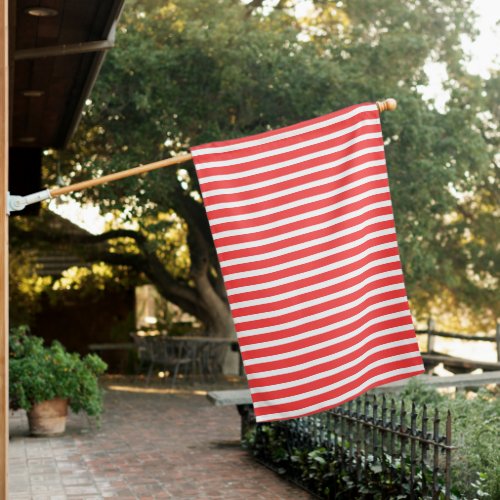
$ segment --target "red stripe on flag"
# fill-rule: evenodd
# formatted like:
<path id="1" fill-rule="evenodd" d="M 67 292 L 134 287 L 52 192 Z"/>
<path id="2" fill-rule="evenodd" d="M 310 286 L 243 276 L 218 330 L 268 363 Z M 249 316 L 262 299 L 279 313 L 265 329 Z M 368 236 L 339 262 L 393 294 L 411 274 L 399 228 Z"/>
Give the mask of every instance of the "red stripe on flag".
<path id="1" fill-rule="evenodd" d="M 279 343 L 289 339 L 302 338 L 308 336 L 312 337 L 325 332 L 331 332 L 332 338 L 343 336 L 341 335 L 356 334 L 352 332 L 362 331 L 365 324 L 375 321 L 379 318 L 387 316 L 408 314 L 408 306 L 402 301 L 392 301 L 389 303 L 383 303 L 363 309 L 354 317 L 350 317 L 346 320 L 335 321 L 335 318 L 328 318 L 300 327 L 295 327 L 293 331 L 274 331 L 265 335 L 245 336 L 239 336 L 239 342 L 242 347 L 265 341 Z"/>
<path id="2" fill-rule="evenodd" d="M 339 399 L 351 391 L 357 391 L 363 383 L 371 380 L 377 376 L 381 376 L 383 384 L 406 377 L 402 375 L 396 378 L 390 375 L 392 371 L 414 368 L 408 372 L 414 375 L 420 372 L 421 361 L 419 356 L 416 356 L 391 363 L 384 363 L 380 366 L 375 367 L 362 372 L 359 369 L 355 371 L 352 382 L 346 383 L 342 380 L 337 382 L 339 386 L 338 388 L 318 395 L 306 398 L 302 398 L 295 402 L 289 403 L 276 403 L 263 407 L 255 408 L 255 412 L 256 416 L 274 414 L 286 414 L 290 412 L 300 412 L 316 405 L 321 406 L 325 401 Z M 370 388 L 381 384 L 369 383 Z M 359 392 L 360 393 L 365 392 L 366 389 Z M 386 378 L 388 374 L 390 378 Z"/>
<path id="3" fill-rule="evenodd" d="M 222 167 L 213 162 L 203 162 L 199 166 L 204 168 L 200 172 L 200 179 L 208 184 L 220 180 L 222 174 L 230 181 L 238 179 L 246 179 L 251 183 L 271 178 L 268 172 L 273 172 L 275 176 L 287 176 L 299 171 L 305 167 L 310 169 L 324 165 L 327 161 L 332 164 L 336 172 L 341 172 L 345 162 L 345 158 L 351 155 L 355 157 L 378 151 L 377 147 L 380 146 L 381 131 L 379 127 L 368 127 L 345 141 L 323 141 L 317 144 L 307 145 L 303 147 L 293 146 L 279 149 L 274 152 L 262 151 L 258 154 L 245 156 L 235 160 L 221 160 Z"/>
<path id="4" fill-rule="evenodd" d="M 289 254 L 260 261 L 224 267 L 224 273 L 226 277 L 226 287 L 230 294 L 232 302 L 238 301 L 237 295 L 244 292 L 238 291 L 238 287 L 268 283 L 291 276 L 295 276 L 299 279 L 307 279 L 307 273 L 317 271 L 325 274 L 336 271 L 330 278 L 340 274 L 344 276 L 350 272 L 354 272 L 363 264 L 370 266 L 377 265 L 371 255 L 378 250 L 384 250 L 384 256 L 389 257 L 398 254 L 396 246 L 396 237 L 394 233 L 385 233 L 383 228 L 378 236 L 371 239 L 362 237 L 352 239 L 352 246 L 347 238 L 342 240 L 339 245 L 315 245 Z"/>
<path id="5" fill-rule="evenodd" d="M 400 282 L 400 263 L 396 261 L 382 264 L 371 268 L 363 273 L 355 275 L 345 280 L 335 272 L 322 274 L 322 278 L 326 281 L 318 284 L 316 279 L 310 278 L 311 285 L 307 286 L 303 282 L 299 282 L 287 292 L 281 290 L 277 295 L 269 295 L 259 292 L 253 295 L 257 298 L 237 301 L 231 299 L 233 318 L 237 318 L 257 314 L 264 314 L 293 306 L 299 307 L 303 303 L 319 299 L 328 295 L 336 294 L 340 297 L 358 294 L 363 287 L 388 277 L 393 277 L 395 284 Z"/>
<path id="6" fill-rule="evenodd" d="M 341 365 L 340 369 L 334 370 L 331 365 L 331 360 L 336 356 L 325 356 L 327 357 L 315 359 L 313 362 L 308 362 L 300 364 L 288 363 L 286 367 L 269 370 L 254 370 L 254 373 L 248 373 L 248 377 L 252 385 L 252 390 L 263 392 L 277 388 L 287 387 L 304 384 L 312 380 L 325 377 L 334 371 L 339 372 L 350 367 Z M 399 333 L 398 340 L 405 340 L 403 336 L 412 326 L 407 323 L 394 327 L 380 330 L 378 324 L 372 325 L 369 330 L 364 331 L 358 329 L 359 334 L 352 337 L 360 344 L 369 336 L 380 338 L 380 345 L 364 354 L 358 353 L 356 361 L 353 365 L 364 363 L 364 358 L 376 352 L 382 351 L 388 347 L 383 341 L 385 336 L 387 336 Z M 415 340 L 413 335 L 411 341 Z"/>
<path id="7" fill-rule="evenodd" d="M 333 384 L 331 377 L 327 376 L 308 381 L 306 384 L 298 384 L 294 386 L 281 389 L 262 391 L 255 389 L 253 392 L 253 400 L 259 402 L 284 398 L 296 395 L 302 395 L 308 392 L 329 386 Z M 323 367 L 329 370 L 339 369 L 336 374 L 342 381 L 356 374 L 361 370 L 358 363 L 348 369 L 347 363 L 354 361 L 367 352 L 376 345 L 376 341 L 374 341 L 361 349 L 358 356 L 353 355 L 349 358 L 344 358 L 336 363 L 331 363 Z M 364 366 L 375 363 L 381 360 L 386 360 L 391 357 L 415 352 L 415 346 L 412 344 L 408 344 L 397 349 L 389 349 L 383 353 L 383 357 L 378 353 L 371 354 L 363 358 L 362 362 Z"/>
<path id="8" fill-rule="evenodd" d="M 325 333 L 314 336 L 307 336 L 298 340 L 286 339 L 280 345 L 276 342 L 253 342 L 242 346 L 243 356 L 246 361 L 265 356 L 273 356 L 289 352 L 295 352 L 310 349 L 312 345 L 334 345 L 337 353 L 345 349 L 354 346 L 362 339 L 374 334 L 382 335 L 382 333 L 389 335 L 396 329 L 404 328 L 412 324 L 410 315 L 405 317 L 394 318 L 378 321 L 362 329 L 356 334 L 352 334 L 348 336 L 336 334 L 336 332 L 331 330 Z"/>
<path id="9" fill-rule="evenodd" d="M 241 139 L 207 144 L 191 148 L 229 299 L 236 330 L 258 421 L 293 418 L 321 411 L 352 399 L 373 387 L 421 373 L 423 369 L 406 297 L 394 226 L 378 111 L 375 104 L 365 103 L 288 127 Z"/>
<path id="10" fill-rule="evenodd" d="M 305 225 L 304 230 L 301 234 L 296 234 L 277 238 L 277 242 L 271 238 L 260 241 L 248 240 L 249 244 L 244 244 L 232 246 L 229 245 L 223 246 L 216 242 L 216 246 L 221 264 L 231 259 L 256 256 L 278 251 L 281 252 L 286 251 L 288 247 L 292 249 L 299 244 L 314 245 L 316 240 L 342 234 L 342 230 L 348 233 L 351 228 L 364 223 L 370 224 L 370 221 L 375 220 L 383 222 L 393 218 L 391 209 L 387 202 L 378 202 L 370 206 L 366 206 L 360 209 L 361 213 L 352 212 L 345 214 L 345 219 L 331 219 L 328 227 L 317 227 Z"/>
<path id="11" fill-rule="evenodd" d="M 222 189 L 214 188 L 211 202 L 215 205 L 234 202 L 234 198 L 237 193 L 238 202 L 246 202 L 244 208 L 254 205 L 252 212 L 262 211 L 259 200 L 265 197 L 267 210 L 281 207 L 286 204 L 298 200 L 327 193 L 336 188 L 352 184 L 350 195 L 358 194 L 354 191 L 361 189 L 354 182 L 367 176 L 373 177 L 373 181 L 383 182 L 381 175 L 385 175 L 386 169 L 381 159 L 371 160 L 365 160 L 365 158 L 356 158 L 358 164 L 348 170 L 332 176 L 331 172 L 324 171 L 308 176 L 308 182 L 304 185 L 304 179 L 300 176 L 289 180 L 264 182 L 256 183 L 249 189 L 243 189 L 236 187 Z M 215 230 L 218 224 L 224 224 L 225 220 L 220 218 L 218 211 L 214 210 L 209 214 Z M 258 223 L 263 223 L 265 214 L 252 219 Z M 250 209 L 246 208 L 241 212 L 246 214 Z M 387 186 L 387 179 L 384 185 Z"/>
<path id="12" fill-rule="evenodd" d="M 272 153 L 291 146 L 297 145 L 301 146 L 310 142 L 314 142 L 319 139 L 325 141 L 325 139 L 334 144 L 341 144 L 346 142 L 354 136 L 358 136 L 370 132 L 381 132 L 380 123 L 376 123 L 378 119 L 377 112 L 371 111 L 372 112 L 364 111 L 362 120 L 357 116 L 352 116 L 336 124 L 328 124 L 328 119 L 322 122 L 323 126 L 307 131 L 307 125 L 302 128 L 302 133 L 287 136 L 286 132 L 286 128 L 281 130 L 278 134 L 272 135 L 254 136 L 253 146 L 250 141 L 242 144 L 243 148 L 235 150 L 229 147 L 224 151 L 210 152 L 210 148 L 201 149 L 198 147 L 192 148 L 196 152 L 203 164 L 211 162 L 215 163 L 237 159 L 266 152 Z M 259 137 L 268 139 L 266 142 L 257 144 Z M 328 139 L 329 134 L 334 136 Z M 202 151 L 208 151 L 205 155 Z"/>

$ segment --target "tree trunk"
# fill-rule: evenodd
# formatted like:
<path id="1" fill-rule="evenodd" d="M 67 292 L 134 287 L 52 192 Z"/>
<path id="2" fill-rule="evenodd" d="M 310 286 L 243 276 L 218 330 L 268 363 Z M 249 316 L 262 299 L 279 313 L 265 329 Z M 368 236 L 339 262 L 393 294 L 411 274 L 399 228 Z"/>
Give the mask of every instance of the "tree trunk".
<path id="1" fill-rule="evenodd" d="M 207 274 L 195 278 L 195 286 L 198 291 L 205 310 L 208 314 L 209 320 L 206 324 L 207 331 L 214 337 L 231 338 L 235 338 L 235 334 L 234 325 L 227 301 L 223 300 L 216 292 L 211 282 L 207 278 Z"/>

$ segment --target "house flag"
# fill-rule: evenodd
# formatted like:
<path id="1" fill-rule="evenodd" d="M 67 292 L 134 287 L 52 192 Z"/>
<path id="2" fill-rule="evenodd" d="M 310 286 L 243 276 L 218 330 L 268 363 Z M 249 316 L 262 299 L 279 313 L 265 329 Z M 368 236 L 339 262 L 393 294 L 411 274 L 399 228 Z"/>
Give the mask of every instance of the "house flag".
<path id="1" fill-rule="evenodd" d="M 364 103 L 291 126 L 239 139 L 200 145 L 191 149 L 227 292 L 256 416 L 258 422 L 295 418 L 332 408 L 357 397 L 371 388 L 419 374 L 424 370 L 408 305 L 396 237 L 378 107 L 373 103 Z"/>

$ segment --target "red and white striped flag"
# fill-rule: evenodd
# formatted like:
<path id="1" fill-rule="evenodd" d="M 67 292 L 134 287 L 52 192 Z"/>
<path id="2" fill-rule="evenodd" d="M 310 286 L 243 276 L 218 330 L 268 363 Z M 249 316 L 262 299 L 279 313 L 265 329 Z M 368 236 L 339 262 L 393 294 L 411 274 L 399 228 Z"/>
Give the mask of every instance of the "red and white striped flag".
<path id="1" fill-rule="evenodd" d="M 422 373 L 423 367 L 408 305 L 398 250 L 387 175 L 379 113 L 376 104 L 365 103 L 288 127 L 240 139 L 211 143 L 191 148 L 210 225 L 222 270 L 256 415 L 258 422 L 299 417 L 332 408 L 354 398 L 374 387 Z"/>

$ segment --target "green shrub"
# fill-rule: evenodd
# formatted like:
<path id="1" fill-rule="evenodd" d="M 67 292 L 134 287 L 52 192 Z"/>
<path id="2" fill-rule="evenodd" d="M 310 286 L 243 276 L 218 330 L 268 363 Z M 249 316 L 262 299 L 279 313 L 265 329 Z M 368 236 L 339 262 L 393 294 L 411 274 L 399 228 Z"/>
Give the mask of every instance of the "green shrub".
<path id="1" fill-rule="evenodd" d="M 452 480 L 453 490 L 467 498 L 487 498 L 500 499 L 500 398 L 495 394 L 485 389 L 480 389 L 477 393 L 460 391 L 451 397 L 446 397 L 438 404 L 438 408 L 442 411 L 450 410 L 453 418 L 452 431 L 452 443 L 457 449 L 452 452 Z"/>
<path id="2" fill-rule="evenodd" d="M 500 499 L 500 398 L 494 393 L 485 389 L 480 389 L 477 393 L 460 391 L 453 395 L 440 395 L 436 389 L 411 381 L 402 395 L 406 400 L 415 400 L 438 408 L 441 414 L 445 414 L 449 410 L 452 416 L 452 443 L 456 448 L 452 453 L 452 480 L 453 490 L 463 498 L 485 498 Z"/>
<path id="3" fill-rule="evenodd" d="M 12 330 L 9 339 L 9 369 L 10 405 L 12 409 L 23 409 L 29 411 L 33 404 L 58 397 L 63 398 L 68 398 L 70 408 L 76 412 L 83 411 L 92 416 L 98 416 L 103 412 L 102 393 L 98 383 L 98 376 L 105 372 L 107 364 L 98 356 L 93 354 L 81 358 L 78 353 L 68 353 L 60 343 L 55 341 L 48 347 L 44 346 L 43 339 L 28 334 L 28 327 L 19 327 Z"/>
<path id="4" fill-rule="evenodd" d="M 487 495 L 491 498 L 500 499 L 500 399 L 484 390 L 478 392 L 474 399 L 468 399 L 463 391 L 454 398 L 446 400 L 443 404 L 449 408 L 453 416 L 453 444 L 458 447 L 453 453 L 452 472 L 453 482 L 467 498 L 478 497 Z"/>
<path id="5" fill-rule="evenodd" d="M 259 424 L 257 432 L 249 433 L 246 443 L 256 457 L 274 469 L 322 498 L 374 498 L 406 498 L 409 493 L 409 484 L 400 484 L 401 470 L 405 466 L 407 477 L 410 464 L 407 457 L 404 463 L 382 456 L 382 463 L 374 462 L 372 455 L 354 457 L 347 452 L 351 443 L 344 443 L 346 448 L 317 448 L 311 440 L 311 436 L 305 435 L 299 445 L 291 446 L 287 433 L 279 423 Z M 450 410 L 452 417 L 452 444 L 455 448 L 452 452 L 451 470 L 452 480 L 452 499 L 474 499 L 487 498 L 500 500 L 500 399 L 493 393 L 483 389 L 475 393 L 459 392 L 455 395 L 443 395 L 433 388 L 412 380 L 403 392 L 396 398 L 404 400 L 408 409 L 414 401 L 420 419 L 425 404 L 431 419 L 436 407 L 443 418 Z M 422 470 L 419 463 L 415 464 L 416 478 L 412 491 L 415 498 L 422 498 L 423 478 L 428 485 L 432 483 L 432 467 Z M 444 484 L 439 483 L 439 498 L 444 498 Z M 354 473 L 358 464 L 363 471 L 362 479 Z M 441 419 L 440 435 L 444 435 L 445 418 Z M 359 460 L 359 464 L 353 462 Z"/>
<path id="6" fill-rule="evenodd" d="M 248 436 L 247 443 L 256 458 L 319 498 L 341 500 L 360 499 L 373 500 L 410 498 L 410 485 L 409 480 L 402 484 L 400 479 L 403 466 L 407 477 L 410 467 L 409 458 L 402 464 L 400 459 L 392 459 L 387 455 L 383 455 L 382 460 L 375 462 L 373 455 L 365 455 L 362 451 L 358 456 L 349 453 L 348 449 L 340 446 L 336 449 L 323 447 L 317 448 L 305 437 L 299 446 L 292 446 L 289 441 L 286 430 L 277 423 L 259 425 L 257 430 Z M 432 484 L 432 470 L 426 469 L 424 473 L 417 464 L 415 478 L 411 490 L 415 498 L 423 498 L 423 476 L 425 473 L 426 485 Z M 444 486 L 441 481 L 438 485 L 438 498 L 444 498 Z"/>

